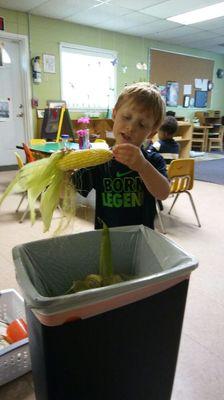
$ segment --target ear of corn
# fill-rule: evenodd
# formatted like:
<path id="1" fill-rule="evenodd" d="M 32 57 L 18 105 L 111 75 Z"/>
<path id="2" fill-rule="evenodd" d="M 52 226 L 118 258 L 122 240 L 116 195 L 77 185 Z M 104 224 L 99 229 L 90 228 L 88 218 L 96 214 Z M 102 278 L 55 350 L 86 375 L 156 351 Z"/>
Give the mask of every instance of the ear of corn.
<path id="1" fill-rule="evenodd" d="M 78 151 L 60 152 L 52 154 L 49 158 L 45 158 L 28 164 L 21 168 L 0 199 L 0 205 L 7 196 L 12 192 L 20 192 L 27 191 L 30 214 L 32 225 L 35 221 L 35 202 L 41 195 L 41 202 L 40 209 L 44 227 L 44 231 L 48 231 L 50 227 L 53 214 L 59 203 L 61 192 L 65 194 L 61 207 L 62 209 L 62 216 L 65 216 L 67 220 L 71 220 L 71 215 L 75 215 L 75 203 L 74 198 L 75 188 L 71 186 L 67 171 L 94 166 L 105 163 L 112 158 L 112 151 L 105 149 L 90 149 Z M 60 223 L 60 228 L 55 232 L 60 233 L 64 225 Z M 67 222 L 64 226 L 66 228 Z"/>
<path id="2" fill-rule="evenodd" d="M 65 171 L 89 167 L 94 166 L 105 163 L 111 159 L 112 157 L 112 153 L 110 150 L 104 149 L 85 149 L 87 150 L 82 150 L 72 151 L 65 155 L 65 157 L 59 161 L 58 166 L 61 170 Z"/>

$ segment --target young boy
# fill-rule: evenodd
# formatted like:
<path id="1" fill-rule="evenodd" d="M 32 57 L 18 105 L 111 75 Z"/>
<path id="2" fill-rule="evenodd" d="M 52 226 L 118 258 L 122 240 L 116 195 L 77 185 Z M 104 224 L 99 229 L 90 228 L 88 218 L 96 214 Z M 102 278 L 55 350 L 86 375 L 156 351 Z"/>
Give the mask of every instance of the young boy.
<path id="1" fill-rule="evenodd" d="M 148 152 L 143 149 L 142 145 L 146 138 L 151 139 L 160 126 L 164 117 L 164 103 L 157 89 L 151 83 L 137 83 L 125 88 L 119 97 L 113 111 L 113 118 L 114 122 L 113 131 L 115 139 L 115 145 L 113 149 L 114 158 L 110 162 L 92 168 L 79 170 L 73 174 L 72 179 L 79 193 L 85 197 L 94 188 L 96 192 L 95 229 L 102 228 L 101 220 L 110 227 L 142 224 L 154 229 L 154 219 L 156 212 L 155 199 L 165 200 L 169 193 L 169 183 L 166 176 L 166 165 L 160 154 L 156 152 Z"/>
<path id="2" fill-rule="evenodd" d="M 160 127 L 158 133 L 159 140 L 149 146 L 149 151 L 153 151 L 153 150 L 158 152 L 162 155 L 165 160 L 167 165 L 169 165 L 171 161 L 178 158 L 179 156 L 179 145 L 173 138 L 173 137 L 177 131 L 178 127 L 178 124 L 176 119 L 172 116 L 167 116 L 164 121 L 164 122 Z"/>

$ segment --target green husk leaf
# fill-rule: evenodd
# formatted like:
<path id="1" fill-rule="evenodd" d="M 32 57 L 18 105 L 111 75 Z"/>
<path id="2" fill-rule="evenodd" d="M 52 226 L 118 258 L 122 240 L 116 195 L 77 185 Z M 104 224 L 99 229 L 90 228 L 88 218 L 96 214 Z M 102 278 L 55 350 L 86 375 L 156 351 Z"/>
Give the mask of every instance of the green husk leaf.
<path id="1" fill-rule="evenodd" d="M 100 251 L 99 274 L 103 277 L 108 277 L 112 275 L 113 275 L 113 271 L 112 256 L 111 247 L 110 234 L 108 226 L 103 222 L 103 226 L 101 239 L 100 250 Z"/>
<path id="2" fill-rule="evenodd" d="M 28 199 L 30 211 L 31 223 L 33 224 L 35 221 L 35 203 L 42 193 L 44 193 L 54 180 L 57 182 L 58 175 L 63 180 L 63 175 L 57 166 L 57 162 L 64 154 L 59 152 L 51 155 L 51 157 L 31 163 L 26 165 L 35 165 L 30 174 L 31 175 L 30 179 L 27 179 L 27 183 Z M 35 168 L 37 163 L 39 163 L 37 167 L 39 168 Z M 41 161 L 46 161 L 41 164 Z M 45 222 L 43 219 L 44 225 L 45 227 Z"/>
<path id="3" fill-rule="evenodd" d="M 59 203 L 60 199 L 61 188 L 63 176 L 63 172 L 59 171 L 58 172 L 45 191 L 41 194 L 41 198 L 40 209 L 42 218 L 44 225 L 44 232 L 48 231 L 50 227 L 53 214 L 54 211 L 57 207 Z"/>
<path id="4" fill-rule="evenodd" d="M 64 179 L 68 184 L 67 173 L 60 170 L 57 165 L 59 160 L 66 154 L 63 152 L 58 152 L 53 154 L 48 158 L 44 158 L 34 162 L 26 164 L 17 174 L 13 180 L 9 185 L 3 194 L 0 200 L 0 205 L 11 192 L 22 192 L 27 191 L 28 197 L 28 202 L 30 211 L 31 223 L 35 223 L 35 204 L 38 198 L 41 196 L 41 214 L 44 226 L 44 231 L 47 231 L 50 227 L 51 222 L 54 209 L 56 208 L 59 202 L 60 192 Z M 64 214 L 68 216 L 68 199 L 69 195 L 74 200 L 74 187 L 73 190 L 73 194 L 71 194 L 71 188 L 64 191 L 67 192 L 66 198 L 62 203 L 62 207 L 66 208 Z M 74 205 L 72 210 L 74 212 Z"/>
<path id="5" fill-rule="evenodd" d="M 71 222 L 74 218 L 76 213 L 76 191 L 74 187 L 71 183 L 70 177 L 70 173 L 63 173 L 63 179 L 61 187 L 61 191 L 63 194 L 63 196 L 60 203 L 59 204 L 62 216 L 62 217 L 57 228 L 54 232 L 54 235 L 57 235 L 67 228 Z"/>

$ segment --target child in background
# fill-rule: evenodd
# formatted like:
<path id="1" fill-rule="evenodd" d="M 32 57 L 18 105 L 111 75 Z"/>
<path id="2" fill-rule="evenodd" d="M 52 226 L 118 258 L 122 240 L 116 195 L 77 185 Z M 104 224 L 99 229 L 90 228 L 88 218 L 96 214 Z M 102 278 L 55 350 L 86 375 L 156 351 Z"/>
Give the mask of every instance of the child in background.
<path id="1" fill-rule="evenodd" d="M 163 123 L 160 128 L 159 127 L 158 134 L 159 140 L 155 142 L 148 147 L 149 151 L 156 151 L 160 153 L 163 157 L 165 160 L 167 165 L 169 165 L 171 161 L 177 159 L 179 156 L 179 145 L 173 138 L 176 132 L 177 132 L 178 126 L 177 120 L 172 116 L 166 116 L 166 117 Z"/>
<path id="2" fill-rule="evenodd" d="M 166 174 L 166 165 L 161 155 L 156 152 L 148 152 L 144 150 L 142 145 L 145 140 L 152 138 L 162 123 L 164 116 L 164 103 L 156 87 L 149 83 L 137 83 L 125 88 L 119 97 L 113 111 L 113 118 L 114 122 L 113 131 L 115 139 L 115 145 L 113 149 L 114 158 L 107 163 L 98 166 L 73 172 L 72 181 L 80 194 L 86 197 L 93 188 L 96 192 L 95 229 L 102 228 L 102 220 L 110 227 L 144 224 L 153 229 L 156 210 L 155 199 L 165 200 L 169 193 L 169 183 Z"/>

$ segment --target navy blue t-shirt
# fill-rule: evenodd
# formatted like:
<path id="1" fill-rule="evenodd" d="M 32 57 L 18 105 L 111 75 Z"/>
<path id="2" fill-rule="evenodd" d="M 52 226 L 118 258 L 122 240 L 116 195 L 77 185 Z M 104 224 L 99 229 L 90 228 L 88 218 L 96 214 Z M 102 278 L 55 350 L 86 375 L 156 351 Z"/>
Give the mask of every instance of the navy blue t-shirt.
<path id="1" fill-rule="evenodd" d="M 148 149 L 149 153 L 151 151 L 156 151 L 162 154 L 162 155 L 166 162 L 166 164 L 170 164 L 172 160 L 179 158 L 179 145 L 174 139 L 170 139 L 162 140 L 159 139 L 159 140 L 150 145 L 149 145 Z"/>
<path id="2" fill-rule="evenodd" d="M 98 218 L 106 223 L 108 227 L 135 225 L 142 224 L 154 229 L 154 220 L 156 212 L 155 198 L 149 193 L 138 173 L 130 169 L 126 166 L 113 159 L 104 164 L 98 166 L 80 170 L 74 173 L 72 177 L 73 182 L 79 192 L 82 196 L 86 197 L 93 188 L 96 192 L 95 229 L 102 228 L 102 224 Z M 162 175 L 166 176 L 166 165 L 164 160 L 160 154 L 156 152 L 148 152 L 142 149 L 144 156 Z"/>

